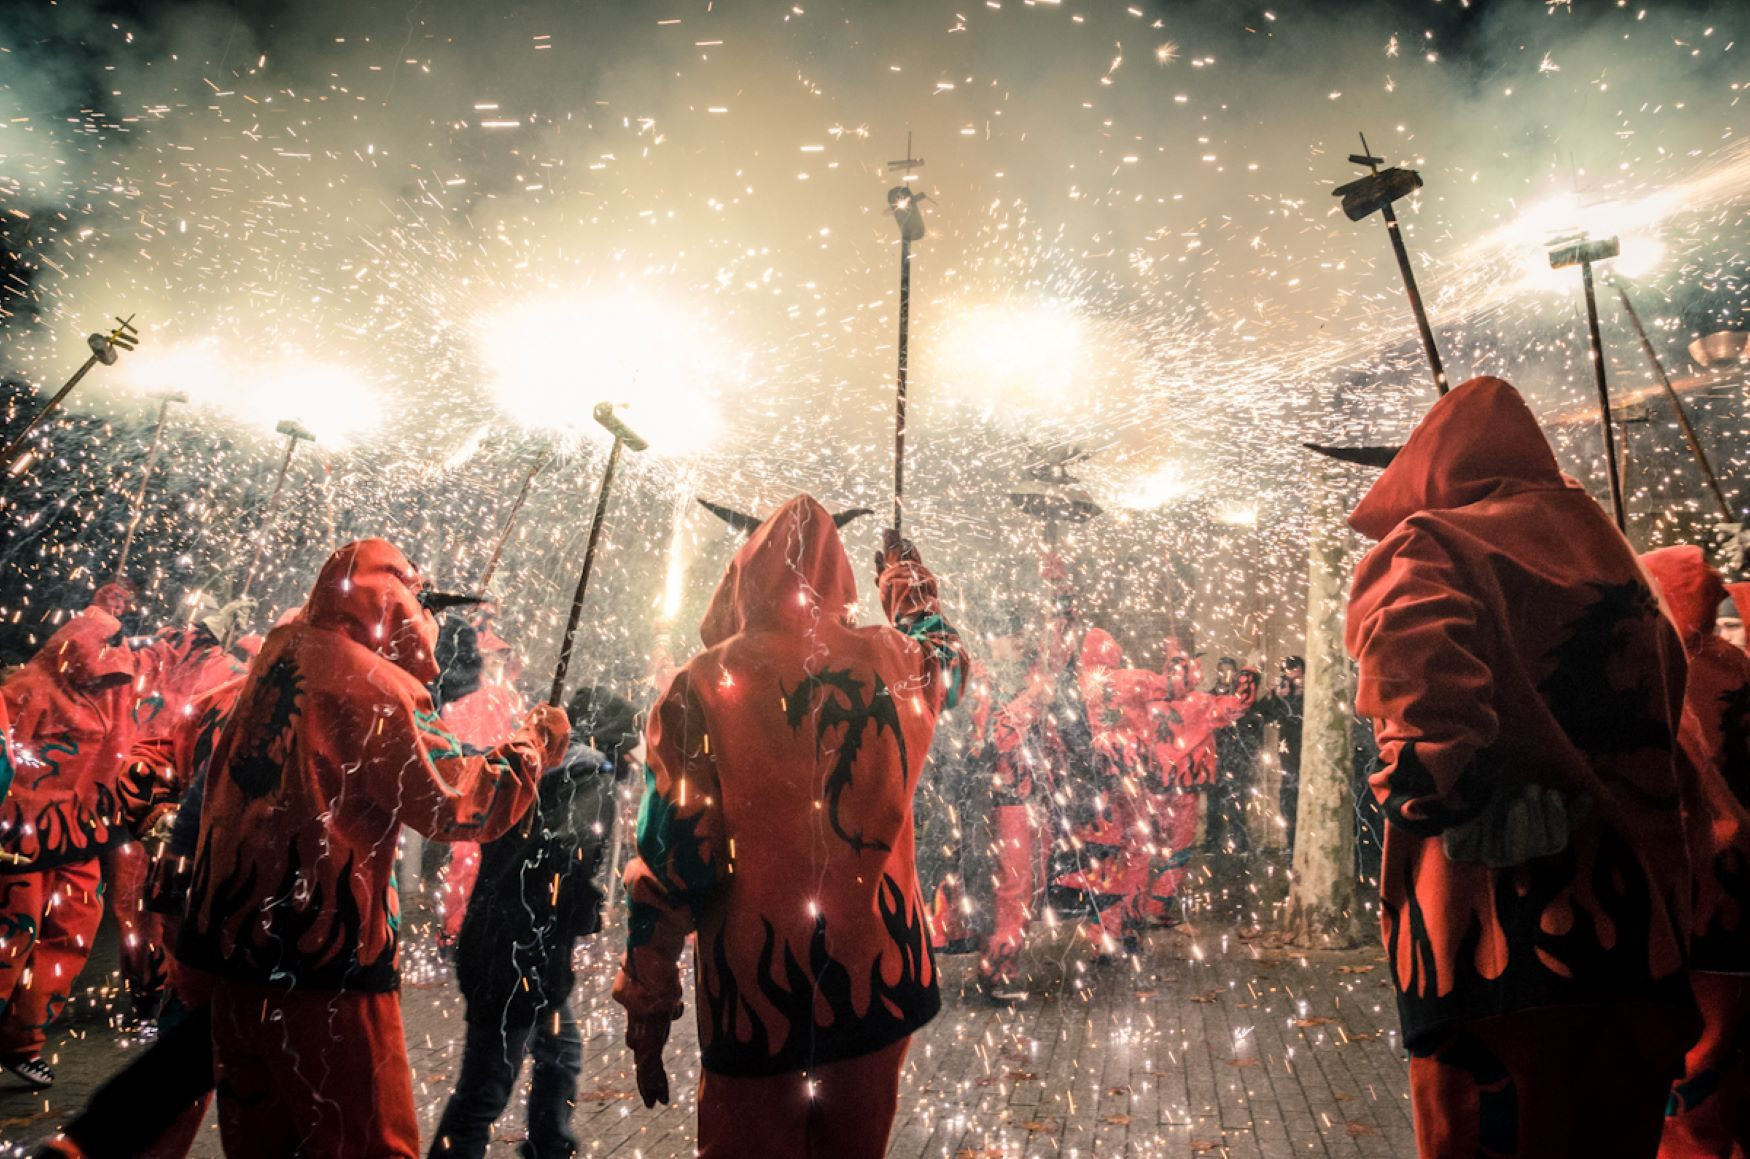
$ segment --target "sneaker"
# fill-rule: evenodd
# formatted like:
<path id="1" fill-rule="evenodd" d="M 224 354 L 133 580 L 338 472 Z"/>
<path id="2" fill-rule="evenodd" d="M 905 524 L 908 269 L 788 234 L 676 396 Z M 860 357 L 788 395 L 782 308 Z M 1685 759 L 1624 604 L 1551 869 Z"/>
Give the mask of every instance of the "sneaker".
<path id="1" fill-rule="evenodd" d="M 1030 990 L 1017 982 L 986 982 L 981 985 L 981 989 L 986 999 L 993 1004 L 1003 1006 L 1014 1006 L 1025 1002 L 1030 996 Z"/>
<path id="2" fill-rule="evenodd" d="M 6 1064 L 8 1069 L 36 1090 L 48 1089 L 54 1083 L 54 1071 L 41 1055 L 24 1060 Z"/>

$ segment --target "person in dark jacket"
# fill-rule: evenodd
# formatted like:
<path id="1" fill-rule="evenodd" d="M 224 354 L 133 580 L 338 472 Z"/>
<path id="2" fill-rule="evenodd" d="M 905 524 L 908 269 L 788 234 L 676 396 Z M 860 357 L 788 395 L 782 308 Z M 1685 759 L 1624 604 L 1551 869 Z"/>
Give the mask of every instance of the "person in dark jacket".
<path id="1" fill-rule="evenodd" d="M 570 746 L 560 764 L 543 773 L 531 822 L 483 845 L 478 877 L 457 939 L 457 973 L 466 1006 L 466 1037 L 458 1082 L 435 1131 L 430 1157 L 484 1157 L 493 1124 L 508 1104 L 525 1052 L 534 1058 L 522 1155 L 534 1159 L 574 1155 L 578 1146 L 568 1127 L 582 1061 L 581 1037 L 570 1003 L 574 941 L 601 929 L 602 894 L 598 875 L 614 831 L 616 786 L 623 780 L 640 737 L 633 705 L 601 688 L 579 689 L 567 708 L 573 724 Z"/>
<path id="2" fill-rule="evenodd" d="M 1275 688 L 1258 702 L 1258 714 L 1265 723 L 1275 723 L 1278 729 L 1278 754 L 1281 777 L 1279 796 L 1280 815 L 1286 827 L 1285 846 L 1291 856 L 1295 842 L 1304 705 L 1305 663 L 1300 656 L 1292 656 L 1281 662 L 1281 673 Z"/>

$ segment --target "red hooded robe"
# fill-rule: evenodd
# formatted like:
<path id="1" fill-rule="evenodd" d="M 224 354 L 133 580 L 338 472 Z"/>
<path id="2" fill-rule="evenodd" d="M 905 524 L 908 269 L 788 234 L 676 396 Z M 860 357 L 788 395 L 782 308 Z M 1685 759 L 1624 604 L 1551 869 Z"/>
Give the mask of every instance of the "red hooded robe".
<path id="1" fill-rule="evenodd" d="M 385 992 L 396 989 L 399 915 L 393 874 L 400 825 L 439 840 L 490 840 L 512 826 L 529 808 L 542 767 L 558 761 L 569 736 L 540 734 L 529 724 L 486 754 L 470 756 L 438 720 L 425 686 L 435 675 L 436 620 L 416 602 L 421 579 L 399 550 L 375 538 L 343 546 L 325 563 L 302 615 L 269 634 L 215 748 L 209 771 L 188 911 L 177 952 L 185 964 L 242 982 L 293 981 L 310 989 Z"/>
<path id="2" fill-rule="evenodd" d="M 132 708 L 144 657 L 129 644 L 107 593 L 117 585 L 105 585 L 93 602 L 56 631 L 31 659 L 0 688 L 0 708 L 11 721 L 13 780 L 10 793 L 0 794 L 0 850 L 18 859 L 19 868 L 42 869 L 94 858 L 110 845 L 130 838 L 126 805 L 116 787 L 133 737 Z"/>
<path id="3" fill-rule="evenodd" d="M 849 619 L 858 594 L 850 564 L 828 513 L 812 498 L 798 495 L 762 524 L 739 551 L 721 580 L 701 626 L 704 650 L 678 672 L 650 718 L 645 794 L 637 833 L 638 855 L 625 872 L 630 909 L 628 948 L 613 994 L 634 1019 L 666 1018 L 683 997 L 677 963 L 687 934 L 697 929 L 697 1015 L 705 1070 L 731 1076 L 772 1075 L 874 1053 L 908 1036 L 935 1015 L 940 1001 L 914 863 L 912 799 L 939 713 L 957 699 L 967 661 L 957 637 L 940 615 L 934 578 L 919 562 L 891 553 L 878 581 L 882 605 L 893 624 L 858 628 Z"/>
<path id="4" fill-rule="evenodd" d="M 1388 820 L 1381 879 L 1383 936 L 1397 987 L 1405 1041 L 1412 1047 L 1442 1026 L 1531 1008 L 1631 1002 L 1668 1002 L 1693 1016 L 1682 966 L 1691 910 L 1676 745 L 1685 668 L 1679 641 L 1660 611 L 1629 546 L 1584 489 L 1561 474 L 1548 444 L 1520 395 L 1503 380 L 1478 377 L 1438 401 L 1352 514 L 1351 526 L 1378 544 L 1356 569 L 1347 624 L 1347 647 L 1359 664 L 1357 708 L 1375 720 L 1382 768 L 1371 780 Z M 1553 788 L 1591 807 L 1562 852 L 1504 870 L 1446 858 L 1441 833 L 1482 813 L 1496 795 L 1527 783 Z"/>
<path id="5" fill-rule="evenodd" d="M 1680 741 L 1698 782 L 1691 794 L 1702 807 L 1690 809 L 1691 857 L 1697 877 L 1691 964 L 1697 970 L 1724 973 L 1750 973 L 1750 656 L 1715 634 L 1716 611 L 1725 597 L 1725 586 L 1699 547 L 1683 545 L 1656 550 L 1641 556 L 1684 643 L 1689 663 Z"/>

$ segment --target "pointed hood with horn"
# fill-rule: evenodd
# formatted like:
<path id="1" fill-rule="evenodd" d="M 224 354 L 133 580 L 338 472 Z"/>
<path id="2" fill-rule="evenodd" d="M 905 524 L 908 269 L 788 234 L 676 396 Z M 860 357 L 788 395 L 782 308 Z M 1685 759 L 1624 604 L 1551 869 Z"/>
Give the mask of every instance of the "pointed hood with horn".
<path id="1" fill-rule="evenodd" d="M 1404 520 L 1420 511 L 1452 509 L 1523 490 L 1554 490 L 1579 486 L 1562 474 L 1547 440 L 1519 391 L 1502 379 L 1484 376 L 1472 379 L 1455 388 L 1431 407 L 1400 451 L 1390 448 L 1317 448 L 1322 453 L 1345 449 L 1347 461 L 1385 467 L 1383 472 L 1348 520 L 1353 529 L 1373 540 L 1381 540 Z"/>
<path id="2" fill-rule="evenodd" d="M 738 532 L 750 536 L 766 521 L 721 504 L 699 497 L 696 502 Z M 830 518 L 834 528 L 841 529 L 857 518 L 874 513 L 870 508 L 854 508 L 831 514 Z"/>

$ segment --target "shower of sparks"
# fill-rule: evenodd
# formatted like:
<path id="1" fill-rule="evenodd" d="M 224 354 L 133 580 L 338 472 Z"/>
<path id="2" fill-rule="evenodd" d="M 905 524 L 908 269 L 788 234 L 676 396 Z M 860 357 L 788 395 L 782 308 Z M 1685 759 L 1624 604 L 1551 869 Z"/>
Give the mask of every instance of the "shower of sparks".
<path id="1" fill-rule="evenodd" d="M 236 585 L 294 419 L 318 437 L 296 449 L 257 583 L 262 623 L 303 601 L 315 569 L 339 541 L 385 534 L 450 590 L 471 590 L 529 468 L 552 449 L 508 538 L 491 593 L 526 686 L 552 668 L 608 447 L 591 409 L 605 400 L 652 445 L 615 483 L 579 642 L 578 677 L 623 690 L 640 708 L 697 643 L 693 629 L 738 539 L 694 508 L 696 494 L 762 513 L 801 489 L 834 507 L 885 507 L 891 487 L 898 258 L 885 167 L 910 132 L 931 162 L 906 180 L 928 201 L 930 235 L 913 250 L 905 529 L 941 578 L 945 609 L 969 640 L 1026 639 L 981 657 L 1004 695 L 1014 692 L 1053 598 L 1039 571 L 1047 528 L 1010 498 L 1058 448 L 1087 450 L 1068 470 L 1103 512 L 1084 524 L 1053 526 L 1080 617 L 1113 633 L 1131 666 L 1159 668 L 1165 638 L 1274 673 L 1305 641 L 1311 478 L 1302 442 L 1398 442 L 1431 400 L 1425 368 L 1387 240 L 1334 205 L 1358 128 L 1387 164 L 1417 168 L 1427 184 L 1397 210 L 1452 382 L 1489 372 L 1517 381 L 1547 424 L 1564 469 L 1603 495 L 1591 367 L 1576 271 L 1548 269 L 1548 243 L 1583 231 L 1623 246 L 1598 274 L 1626 280 L 1737 507 L 1750 501 L 1744 369 L 1729 335 L 1748 331 L 1750 178 L 1744 12 L 1717 5 L 1712 26 L 1688 5 L 1499 5 L 1463 26 L 1406 2 L 1323 16 L 1209 4 L 861 3 L 596 5 L 520 0 L 490 23 L 466 0 L 390 6 L 311 0 L 279 25 L 219 6 L 146 1 L 92 22 L 87 6 L 16 0 L 0 13 L 0 364 L 10 432 L 89 356 L 86 335 L 134 313 L 141 347 L 92 373 L 16 464 L 0 509 L 0 660 L 21 661 L 111 572 L 164 390 L 190 396 L 168 419 L 133 551 L 149 629 Z M 1240 797 L 1248 841 L 1192 851 L 1182 930 L 1153 932 L 1136 960 L 1096 965 L 1078 914 L 1040 908 L 1024 960 L 1043 1002 L 1004 1011 L 980 1004 L 968 959 L 945 958 L 946 1008 L 914 1045 L 901 1100 L 909 1129 L 946 1155 L 1091 1154 L 1129 1126 L 1133 1154 L 1225 1153 L 1228 1133 L 1256 1132 L 1234 1154 L 1341 1145 L 1405 1117 L 1384 965 L 1309 961 L 1267 943 L 1287 891 L 1279 755 L 1264 739 Z M 1631 536 L 1640 547 L 1704 540 L 1713 515 L 1664 411 L 1625 425 Z M 406 877 L 406 974 L 442 1063 L 418 1068 L 426 1127 L 453 1074 L 461 1011 L 430 929 L 433 888 Z M 625 1089 L 611 981 L 624 908 L 578 950 L 578 1013 L 601 1069 L 597 1121 L 648 1122 Z M 919 866 L 930 889 L 987 820 L 933 773 L 972 744 L 972 712 L 945 720 L 917 801 Z M 1612 391 L 1656 389 L 1636 337 L 1600 293 Z M 1258 1110 L 1270 1085 L 1323 1081 L 1350 1087 L 1284 1127 Z M 880 534 L 870 518 L 846 528 L 865 624 L 880 615 L 866 571 Z M 82 1007 L 119 1020 L 127 999 L 113 976 L 82 980 Z M 681 1117 L 698 1058 L 670 1056 Z M 1711 335 L 1728 355 L 1703 367 L 1690 344 Z M 769 690 L 724 670 L 739 695 Z"/>

